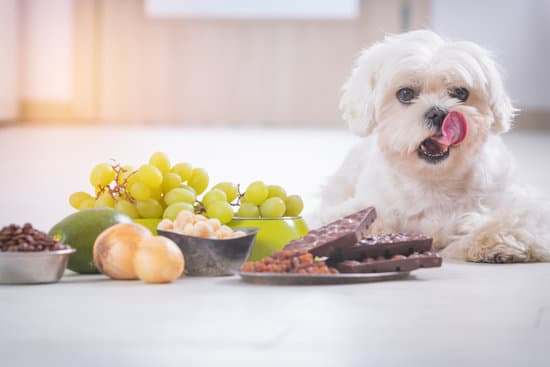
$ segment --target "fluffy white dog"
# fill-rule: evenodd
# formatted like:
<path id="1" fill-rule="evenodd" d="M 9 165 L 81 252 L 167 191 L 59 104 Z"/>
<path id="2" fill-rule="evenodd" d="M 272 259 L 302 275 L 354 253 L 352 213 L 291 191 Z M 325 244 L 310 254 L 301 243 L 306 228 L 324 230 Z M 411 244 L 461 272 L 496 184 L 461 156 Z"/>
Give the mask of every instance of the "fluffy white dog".
<path id="1" fill-rule="evenodd" d="M 434 236 L 434 245 L 445 256 L 480 262 L 509 262 L 550 261 L 550 206 L 517 182 L 513 170 L 513 160 L 499 135 L 508 131 L 516 112 L 504 88 L 500 73 L 489 53 L 474 43 L 446 41 L 431 31 L 422 30 L 389 37 L 362 52 L 350 77 L 345 85 L 340 105 L 344 118 L 352 131 L 364 138 L 349 154 L 340 168 L 323 189 L 321 213 L 325 222 L 371 205 L 376 207 L 379 216 L 373 229 L 373 233 L 403 231 L 423 232 Z"/>

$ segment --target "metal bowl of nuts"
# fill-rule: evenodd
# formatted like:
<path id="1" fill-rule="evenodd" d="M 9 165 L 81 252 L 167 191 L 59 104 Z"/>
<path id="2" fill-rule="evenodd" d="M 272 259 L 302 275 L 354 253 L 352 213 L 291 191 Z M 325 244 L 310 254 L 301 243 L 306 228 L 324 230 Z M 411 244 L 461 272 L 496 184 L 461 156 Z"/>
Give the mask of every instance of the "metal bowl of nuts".
<path id="1" fill-rule="evenodd" d="M 66 268 L 69 257 L 76 250 L 54 240 L 46 234 L 33 228 L 29 223 L 22 226 L 12 225 L 4 227 L 0 232 L 0 284 L 24 284 L 53 283 L 60 280 Z"/>
<path id="2" fill-rule="evenodd" d="M 243 228 L 244 235 L 234 238 L 223 239 L 201 238 L 164 230 L 158 230 L 159 235 L 167 237 L 175 242 L 182 252 L 185 258 L 187 275 L 194 276 L 227 276 L 236 274 L 251 252 L 257 232 L 256 228 Z"/>

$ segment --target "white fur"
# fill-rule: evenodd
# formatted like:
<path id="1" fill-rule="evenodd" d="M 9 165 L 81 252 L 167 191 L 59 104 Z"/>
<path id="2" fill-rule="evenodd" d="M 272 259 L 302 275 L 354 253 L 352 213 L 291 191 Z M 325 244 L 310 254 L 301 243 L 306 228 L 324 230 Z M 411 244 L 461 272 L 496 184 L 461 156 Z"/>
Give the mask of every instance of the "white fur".
<path id="1" fill-rule="evenodd" d="M 515 111 L 505 90 L 499 70 L 487 51 L 473 43 L 447 41 L 430 31 L 415 31 L 395 36 L 391 36 L 363 51 L 347 83 L 340 104 L 344 119 L 352 131 L 364 138 L 348 155 L 343 164 L 323 189 L 321 213 L 324 223 L 368 206 L 376 206 L 378 218 L 372 232 L 419 231 L 433 235 L 436 248 L 449 257 L 488 262 L 550 261 L 550 205 L 515 181 L 513 160 L 499 136 L 510 129 Z M 468 118 L 469 133 L 461 144 L 451 148 L 449 158 L 437 164 L 431 164 L 419 158 L 417 152 L 419 144 L 435 132 L 425 127 L 424 114 L 432 105 L 460 111 Z M 395 95 L 398 88 L 414 85 L 421 92 L 412 105 L 404 105 L 398 102 Z M 470 98 L 463 103 L 449 96 L 448 89 L 456 86 L 470 89 Z"/>

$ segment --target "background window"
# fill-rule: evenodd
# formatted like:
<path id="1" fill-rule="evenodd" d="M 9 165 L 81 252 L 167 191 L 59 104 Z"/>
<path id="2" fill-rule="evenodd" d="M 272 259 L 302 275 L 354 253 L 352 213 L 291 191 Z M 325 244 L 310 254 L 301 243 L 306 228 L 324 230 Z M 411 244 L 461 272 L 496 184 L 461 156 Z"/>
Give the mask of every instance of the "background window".
<path id="1" fill-rule="evenodd" d="M 359 0 L 302 0 L 298 1 L 292 0 L 265 1 L 245 0 L 233 0 L 229 1 L 219 0 L 147 0 L 145 4 L 148 15 L 156 17 L 214 18 L 252 19 L 348 19 L 357 17 L 359 13 Z"/>

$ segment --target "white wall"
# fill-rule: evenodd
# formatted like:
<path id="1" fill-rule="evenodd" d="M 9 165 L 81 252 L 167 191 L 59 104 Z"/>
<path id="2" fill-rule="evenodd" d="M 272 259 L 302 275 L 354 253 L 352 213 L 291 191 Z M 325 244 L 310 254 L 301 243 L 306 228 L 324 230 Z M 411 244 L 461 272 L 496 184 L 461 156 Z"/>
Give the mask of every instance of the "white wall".
<path id="1" fill-rule="evenodd" d="M 17 0 L 0 0 L 0 122 L 3 121 L 15 120 L 17 113 L 18 99 L 17 76 L 17 63 L 18 59 L 17 38 L 17 31 L 18 7 Z"/>
<path id="2" fill-rule="evenodd" d="M 510 94 L 518 106 L 525 108 L 550 109 L 550 0 L 524 0 L 520 1 L 506 0 L 432 0 L 432 28 L 443 36 L 474 41 L 493 52 L 506 73 L 506 84 Z"/>

